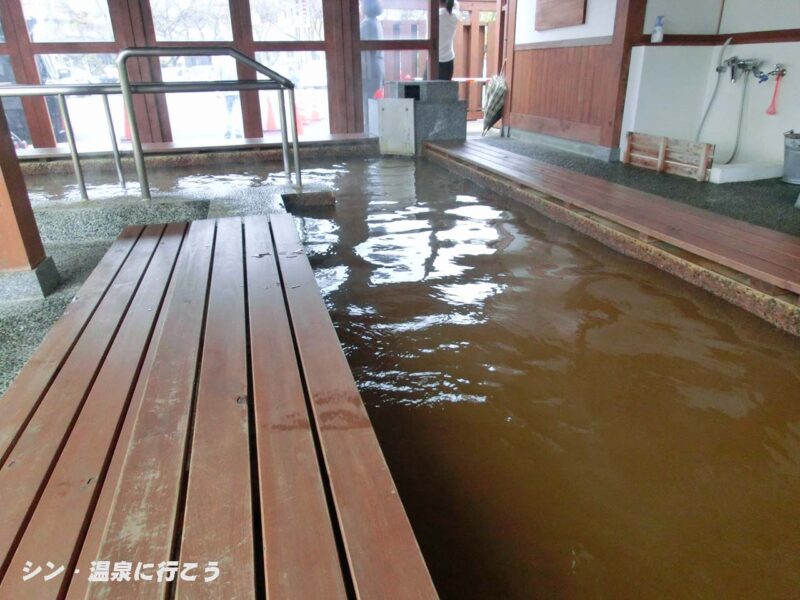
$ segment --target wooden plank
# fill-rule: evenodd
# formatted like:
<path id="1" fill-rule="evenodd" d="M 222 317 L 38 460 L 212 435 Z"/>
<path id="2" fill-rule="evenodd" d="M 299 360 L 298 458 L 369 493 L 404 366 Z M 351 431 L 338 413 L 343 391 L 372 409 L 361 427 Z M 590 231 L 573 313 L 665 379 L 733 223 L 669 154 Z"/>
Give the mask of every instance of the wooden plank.
<path id="1" fill-rule="evenodd" d="M 584 198 L 607 202 L 625 202 L 619 207 L 639 211 L 644 210 L 642 203 L 647 203 L 647 215 L 652 216 L 656 211 L 669 220 L 665 223 L 682 222 L 703 229 L 708 236 L 719 237 L 725 242 L 736 243 L 739 247 L 743 241 L 754 255 L 783 266 L 792 265 L 800 270 L 800 238 L 755 225 L 604 180 L 559 167 L 520 155 L 495 149 L 479 142 L 470 143 L 447 150 L 462 156 L 468 156 L 479 162 L 486 160 L 505 166 L 518 167 L 516 175 L 529 178 L 538 185 L 552 184 L 556 186 L 567 184 L 579 189 Z M 566 190 L 562 190 L 557 196 L 563 196 Z"/>
<path id="2" fill-rule="evenodd" d="M 0 578 L 4 572 L 63 444 L 77 416 L 150 260 L 163 230 L 164 226 L 150 226 L 143 232 L 131 254 L 92 318 L 72 352 L 0 470 L 0 496 L 3 500 L 3 509 L 0 513 Z"/>
<path id="3" fill-rule="evenodd" d="M 166 310 L 167 316 L 144 391 L 144 395 L 128 446 L 125 460 L 118 479 L 116 493 L 107 521 L 102 542 L 95 556 L 109 560 L 145 560 L 155 564 L 172 559 L 172 548 L 175 540 L 190 419 L 215 231 L 215 221 L 199 221 L 191 224 L 175 270 L 175 289 Z M 153 581 L 132 583 L 122 586 L 111 586 L 102 583 L 89 585 L 87 595 L 108 598 L 165 598 L 169 583 Z"/>
<path id="4" fill-rule="evenodd" d="M 626 132 L 626 140 L 625 149 L 622 156 L 622 162 L 625 164 L 629 163 L 631 154 L 633 149 L 632 132 Z"/>
<path id="5" fill-rule="evenodd" d="M 662 138 L 659 143 L 658 156 L 657 161 L 656 170 L 660 172 L 664 171 L 665 167 L 666 156 L 667 146 L 667 142 L 666 138 Z"/>
<path id="6" fill-rule="evenodd" d="M 652 170 L 656 170 L 657 157 L 648 156 L 636 154 L 632 154 L 630 157 L 629 164 Z"/>
<path id="7" fill-rule="evenodd" d="M 705 144 L 698 163 L 695 177 L 697 181 L 705 181 L 708 176 L 708 171 L 712 157 L 712 148 L 710 144 Z"/>
<path id="8" fill-rule="evenodd" d="M 634 229 L 647 230 L 653 236 L 736 269 L 740 267 L 745 272 L 786 289 L 796 286 L 799 277 L 798 262 L 790 256 L 761 247 L 755 249 L 742 247 L 741 239 L 733 238 L 714 230 L 717 215 L 709 214 L 700 225 L 683 222 L 684 210 L 690 208 L 668 200 L 654 197 L 653 205 L 643 206 L 643 201 L 649 195 L 642 193 L 629 200 L 608 191 L 626 188 L 565 170 L 562 175 L 544 174 L 527 164 L 527 172 L 522 173 L 516 168 L 509 169 L 509 158 L 495 159 L 478 157 L 479 162 L 503 175 L 562 199 Z M 584 179 L 597 181 L 596 185 L 584 187 L 581 183 Z M 664 204 L 663 211 L 657 200 Z"/>
<path id="9" fill-rule="evenodd" d="M 290 215 L 272 215 L 271 222 L 284 288 L 319 439 L 355 592 L 359 598 L 437 598 L 434 587 L 347 363 Z"/>
<path id="10" fill-rule="evenodd" d="M 221 576 L 211 585 L 200 578 L 194 582 L 178 581 L 176 597 L 207 598 L 255 598 L 255 586 L 252 501 L 250 471 L 248 412 L 248 380 L 242 225 L 241 217 L 218 220 L 201 363 L 196 400 L 192 445 L 179 560 L 204 565 L 210 560 L 218 561 Z"/>
<path id="11" fill-rule="evenodd" d="M 4 463 L 8 453 L 37 407 L 39 402 L 66 360 L 94 312 L 131 251 L 144 228 L 140 226 L 126 228 L 105 254 L 73 300 L 50 330 L 32 357 L 25 365 L 0 400 L 4 412 L 0 421 L 0 466 Z"/>
<path id="12" fill-rule="evenodd" d="M 616 210 L 621 218 L 637 218 L 642 225 L 653 223 L 675 234 L 682 227 L 690 227 L 692 231 L 714 244 L 728 249 L 736 255 L 747 254 L 756 261 L 770 263 L 772 269 L 787 273 L 791 281 L 795 277 L 787 271 L 800 272 L 800 240 L 791 236 L 718 215 L 644 192 L 519 156 L 513 157 L 509 154 L 495 155 L 480 148 L 480 144 L 468 144 L 468 148 L 451 150 L 456 155 L 475 160 L 489 168 L 496 168 L 503 174 L 547 193 L 598 212 L 605 208 Z M 743 238 L 752 243 L 752 247 L 741 247 Z M 761 236 L 772 236 L 773 242 L 765 243 Z"/>
<path id="13" fill-rule="evenodd" d="M 38 577 L 26 582 L 20 576 L 27 561 L 40 566 L 49 562 L 66 566 L 68 573 L 74 570 L 77 553 L 85 527 L 105 473 L 106 467 L 123 417 L 167 287 L 186 225 L 176 224 L 167 227 L 128 312 L 58 461 L 12 560 L 7 576 L 0 585 L 0 598 L 58 597 L 69 580 L 63 576 L 48 580 Z"/>
<path id="14" fill-rule="evenodd" d="M 683 176 L 681 177 L 697 179 L 698 165 L 689 165 L 665 161 L 663 169 L 663 172 L 674 175 Z M 703 169 L 704 174 L 703 179 L 707 170 Z"/>
<path id="15" fill-rule="evenodd" d="M 307 408 L 267 216 L 245 217 L 245 252 L 249 313 L 253 402 L 260 488 L 259 493 L 262 523 L 261 540 L 263 544 L 268 598 L 346 598 L 345 589 L 322 481 Z"/>
<path id="16" fill-rule="evenodd" d="M 661 145 L 662 140 L 666 141 L 668 147 L 672 150 L 689 154 L 698 154 L 709 144 L 665 136 L 659 136 L 637 132 L 629 132 L 635 145 L 640 145 L 643 147 L 652 147 L 657 148 Z"/>
<path id="17" fill-rule="evenodd" d="M 491 159 L 467 154 L 457 149 L 446 151 L 455 156 L 462 156 L 468 161 L 475 161 L 500 174 L 519 182 L 560 198 L 567 194 L 570 202 L 631 228 L 641 230 L 655 237 L 782 288 L 792 291 L 800 288 L 800 280 L 797 269 L 786 266 L 786 261 L 780 259 L 777 263 L 749 253 L 751 248 L 741 248 L 741 240 L 729 239 L 722 234 L 710 239 L 709 232 L 690 231 L 686 226 L 681 227 L 673 215 L 666 213 L 659 215 L 653 212 L 652 207 L 644 208 L 640 199 L 648 194 L 637 194 L 637 202 L 630 202 L 609 196 L 598 202 L 598 187 L 605 189 L 623 188 L 598 179 L 584 176 L 564 169 L 562 176 L 543 175 L 529 163 L 527 172 L 523 174 L 517 169 L 510 168 L 508 159 L 499 160 L 493 164 Z M 597 182 L 596 187 L 586 191 L 575 181 L 590 180 Z M 654 197 L 668 206 L 674 205 L 679 213 L 689 208 L 671 201 Z M 706 219 L 712 227 L 717 216 L 710 213 Z"/>
<path id="18" fill-rule="evenodd" d="M 112 508 L 133 430 L 140 410 L 146 385 L 155 360 L 159 343 L 165 326 L 167 313 L 166 309 L 175 293 L 176 279 L 173 275 L 159 314 L 155 329 L 137 380 L 135 390 L 130 401 L 107 471 L 82 544 L 78 549 L 80 554 L 76 564 L 85 566 L 101 558 L 98 554 Z M 86 598 L 89 582 L 86 574 L 82 569 L 81 574 L 75 575 L 65 572 L 65 579 L 69 579 L 66 599 Z"/>

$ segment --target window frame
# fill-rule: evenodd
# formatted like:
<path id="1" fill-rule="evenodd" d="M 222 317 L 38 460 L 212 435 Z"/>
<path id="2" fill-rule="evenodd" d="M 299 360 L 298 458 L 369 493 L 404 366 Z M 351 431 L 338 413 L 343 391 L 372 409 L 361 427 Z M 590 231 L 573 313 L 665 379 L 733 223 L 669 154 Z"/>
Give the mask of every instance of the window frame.
<path id="1" fill-rule="evenodd" d="M 209 42 L 187 41 L 156 41 L 150 0 L 107 0 L 115 41 L 91 42 L 30 42 L 21 0 L 4 0 L 0 19 L 6 39 L 0 43 L 0 54 L 9 55 L 15 78 L 19 84 L 41 84 L 35 60 L 36 54 L 76 54 L 117 53 L 127 47 L 157 46 L 181 48 L 195 45 L 222 46 L 232 45 L 254 60 L 257 52 L 321 51 L 325 53 L 328 79 L 328 103 L 331 134 L 363 132 L 363 109 L 361 99 L 361 52 L 367 50 L 415 50 L 428 52 L 429 77 L 436 78 L 438 69 L 436 40 L 438 29 L 438 1 L 429 0 L 428 37 L 422 39 L 362 41 L 359 34 L 359 0 L 323 0 L 324 41 L 255 41 L 249 0 L 228 0 L 233 40 Z M 171 142 L 172 136 L 166 102 L 164 94 L 145 94 L 134 97 L 142 141 L 146 143 Z M 55 147 L 56 143 L 46 103 L 44 97 L 27 97 L 22 100 L 34 147 Z M 240 91 L 243 129 L 245 138 L 259 138 L 263 135 L 259 97 L 256 91 Z M 162 81 L 158 58 L 137 58 L 129 62 L 131 81 Z M 240 79 L 255 79 L 256 73 L 240 63 L 236 68 Z"/>

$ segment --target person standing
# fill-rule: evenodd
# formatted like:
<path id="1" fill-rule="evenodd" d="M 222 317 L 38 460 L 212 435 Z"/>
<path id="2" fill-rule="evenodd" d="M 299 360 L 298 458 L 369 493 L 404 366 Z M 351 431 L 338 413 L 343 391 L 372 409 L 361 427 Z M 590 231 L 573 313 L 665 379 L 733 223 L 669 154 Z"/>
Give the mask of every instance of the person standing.
<path id="1" fill-rule="evenodd" d="M 367 129 L 369 131 L 368 114 L 368 100 L 375 97 L 376 92 L 384 87 L 385 68 L 383 50 L 369 50 L 362 52 L 362 84 L 363 112 Z M 384 11 L 379 0 L 362 0 L 362 9 L 363 19 L 360 24 L 360 40 L 383 40 L 383 30 L 378 18 Z"/>
<path id="2" fill-rule="evenodd" d="M 451 80 L 453 76 L 455 54 L 454 51 L 454 40 L 459 19 L 459 9 L 456 0 L 440 0 L 439 19 L 438 80 Z"/>

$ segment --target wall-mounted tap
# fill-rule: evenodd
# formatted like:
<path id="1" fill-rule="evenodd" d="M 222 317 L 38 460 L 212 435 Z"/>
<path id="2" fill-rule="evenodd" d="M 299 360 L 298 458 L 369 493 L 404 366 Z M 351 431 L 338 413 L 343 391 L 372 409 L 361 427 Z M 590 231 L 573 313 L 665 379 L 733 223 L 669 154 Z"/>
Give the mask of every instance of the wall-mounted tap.
<path id="1" fill-rule="evenodd" d="M 735 83 L 739 76 L 739 72 L 760 72 L 759 69 L 762 61 L 752 58 L 745 59 L 734 56 L 722 62 L 717 68 L 717 72 L 723 72 L 728 69 L 730 70 L 731 79 L 731 83 Z"/>
<path id="2" fill-rule="evenodd" d="M 757 79 L 759 83 L 763 83 L 768 81 L 771 76 L 777 79 L 785 76 L 787 72 L 786 67 L 781 64 L 775 64 L 772 70 L 768 72 L 765 72 L 760 70 L 754 71 L 754 75 Z"/>

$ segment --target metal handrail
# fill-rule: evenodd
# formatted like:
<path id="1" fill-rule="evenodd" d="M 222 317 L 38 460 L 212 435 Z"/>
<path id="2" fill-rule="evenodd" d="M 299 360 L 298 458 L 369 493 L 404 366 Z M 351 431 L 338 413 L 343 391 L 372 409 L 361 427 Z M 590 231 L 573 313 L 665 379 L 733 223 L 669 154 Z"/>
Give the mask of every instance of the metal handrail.
<path id="1" fill-rule="evenodd" d="M 279 107 L 284 165 L 288 177 L 289 174 L 288 147 L 284 90 L 288 91 L 290 108 L 295 175 L 295 184 L 298 188 L 302 186 L 297 135 L 297 122 L 294 91 L 294 83 L 232 47 L 199 46 L 179 48 L 161 47 L 125 48 L 116 57 L 123 97 L 129 117 L 131 129 L 131 143 L 142 195 L 144 199 L 150 199 L 149 186 L 139 134 L 137 127 L 132 95 L 135 89 L 130 82 L 126 66 L 129 59 L 135 57 L 185 56 L 228 56 L 267 77 L 268 81 L 278 85 L 279 99 Z M 172 84 L 175 91 L 192 91 L 178 89 Z"/>
<path id="2" fill-rule="evenodd" d="M 143 199 L 151 199 L 142 148 L 133 104 L 132 93 L 174 93 L 216 91 L 268 90 L 278 91 L 284 170 L 291 179 L 284 91 L 288 91 L 290 107 L 295 184 L 299 189 L 302 185 L 298 143 L 294 85 L 291 81 L 231 47 L 194 46 L 185 48 L 164 47 L 126 48 L 119 53 L 116 60 L 120 76 L 120 84 L 38 85 L 0 85 L 0 97 L 57 96 L 78 186 L 83 200 L 88 198 L 73 129 L 66 102 L 66 95 L 100 95 L 104 103 L 104 110 L 111 137 L 114 159 L 120 185 L 125 188 L 121 159 L 107 96 L 122 93 L 130 125 L 132 149 Z M 183 56 L 203 56 L 218 55 L 229 56 L 269 78 L 262 80 L 167 82 L 130 83 L 126 67 L 127 59 L 135 57 Z"/>

